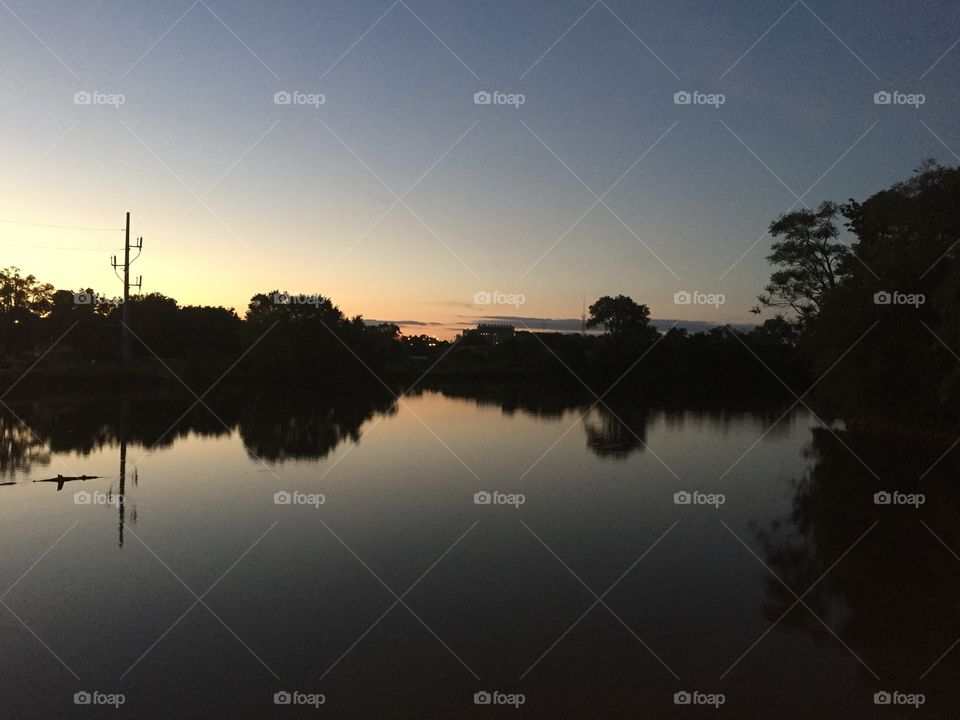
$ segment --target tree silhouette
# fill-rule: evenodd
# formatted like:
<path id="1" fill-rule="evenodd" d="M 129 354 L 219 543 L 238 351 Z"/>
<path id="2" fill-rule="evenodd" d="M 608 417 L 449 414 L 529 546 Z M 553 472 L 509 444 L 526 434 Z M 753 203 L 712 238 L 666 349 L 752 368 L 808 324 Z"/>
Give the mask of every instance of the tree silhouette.
<path id="1" fill-rule="evenodd" d="M 631 297 L 621 295 L 615 297 L 603 296 L 589 306 L 589 316 L 586 323 L 587 328 L 602 327 L 615 339 L 635 338 L 649 333 L 649 308 L 645 305 L 636 303 Z"/>
<path id="2" fill-rule="evenodd" d="M 800 322 L 806 322 L 818 313 L 826 297 L 839 283 L 849 251 L 845 245 L 836 241 L 839 233 L 837 224 L 840 208 L 835 203 L 823 202 L 816 211 L 802 210 L 784 215 L 770 225 L 769 232 L 773 238 L 784 238 L 772 245 L 773 252 L 766 258 L 770 263 L 781 268 L 773 273 L 764 293 L 757 298 L 764 307 L 789 308 L 795 312 Z"/>

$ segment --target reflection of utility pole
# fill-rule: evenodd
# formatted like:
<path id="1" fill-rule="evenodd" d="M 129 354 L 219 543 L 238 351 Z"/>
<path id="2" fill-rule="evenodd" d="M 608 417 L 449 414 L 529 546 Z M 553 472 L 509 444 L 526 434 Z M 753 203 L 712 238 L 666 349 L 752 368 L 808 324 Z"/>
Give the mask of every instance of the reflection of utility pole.
<path id="1" fill-rule="evenodd" d="M 130 401 L 128 396 L 124 395 L 121 400 L 119 431 L 120 447 L 120 468 L 119 491 L 118 506 L 119 516 L 118 539 L 119 547 L 123 547 L 124 536 L 125 508 L 125 485 L 127 442 L 127 423 L 129 412 Z"/>
<path id="2" fill-rule="evenodd" d="M 122 278 L 124 289 L 123 295 L 122 318 L 121 356 L 124 363 L 128 364 L 131 358 L 131 349 L 129 325 L 129 291 L 131 286 L 130 279 L 130 266 L 132 262 L 130 258 L 130 213 L 126 212 L 124 261 L 123 265 L 124 273 Z M 137 259 L 142 251 L 142 236 L 137 241 L 136 247 L 138 251 L 137 255 L 133 260 Z M 111 264 L 116 273 L 118 265 L 116 256 L 112 257 Z M 134 285 L 140 290 L 142 283 L 142 275 Z"/>

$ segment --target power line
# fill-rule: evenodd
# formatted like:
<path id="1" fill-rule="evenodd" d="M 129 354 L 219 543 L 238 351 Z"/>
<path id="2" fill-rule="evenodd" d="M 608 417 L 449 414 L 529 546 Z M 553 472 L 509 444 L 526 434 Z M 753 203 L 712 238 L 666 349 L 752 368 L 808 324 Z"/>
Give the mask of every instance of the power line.
<path id="1" fill-rule="evenodd" d="M 114 228 L 94 227 L 67 225 L 47 224 L 0 218 L 0 223 L 16 224 L 29 226 L 50 228 L 80 230 L 106 232 L 122 232 L 126 228 Z"/>
<path id="2" fill-rule="evenodd" d="M 83 248 L 71 247 L 49 246 L 25 245 L 2 243 L 0 243 L 0 247 L 9 247 L 29 249 L 39 249 L 65 251 L 87 251 L 104 252 L 114 250 L 123 249 L 122 247 L 114 248 Z"/>

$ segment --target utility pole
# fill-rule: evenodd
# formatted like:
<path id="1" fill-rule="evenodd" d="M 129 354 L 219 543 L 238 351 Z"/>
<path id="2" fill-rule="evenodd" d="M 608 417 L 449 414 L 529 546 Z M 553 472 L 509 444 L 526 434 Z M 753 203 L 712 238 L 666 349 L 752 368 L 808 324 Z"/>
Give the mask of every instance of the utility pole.
<path id="1" fill-rule="evenodd" d="M 131 357 L 131 349 L 129 331 L 129 277 L 130 255 L 130 214 L 128 210 L 126 214 L 125 235 L 123 293 L 122 320 L 122 360 L 124 364 L 129 364 Z"/>
<path id="2" fill-rule="evenodd" d="M 129 323 L 129 291 L 131 286 L 130 279 L 130 266 L 132 262 L 130 258 L 130 212 L 126 212 L 124 260 L 123 265 L 124 272 L 123 277 L 122 331 L 121 340 L 121 358 L 124 364 L 129 364 L 132 355 L 131 350 Z M 136 247 L 138 251 L 135 261 L 142 251 L 142 236 L 137 241 Z M 111 263 L 115 273 L 118 265 L 116 256 L 113 256 Z M 142 283 L 142 275 L 134 285 L 140 290 Z"/>

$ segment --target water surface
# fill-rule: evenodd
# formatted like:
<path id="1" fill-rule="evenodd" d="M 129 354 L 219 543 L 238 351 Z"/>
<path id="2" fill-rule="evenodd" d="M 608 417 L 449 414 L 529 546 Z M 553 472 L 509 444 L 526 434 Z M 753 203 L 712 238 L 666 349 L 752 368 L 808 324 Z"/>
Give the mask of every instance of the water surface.
<path id="1" fill-rule="evenodd" d="M 249 393 L 211 397 L 189 411 L 193 397 L 21 399 L 2 418 L 0 508 L 0 665 L 0 711 L 4 717 L 462 717 L 609 717 L 643 713 L 660 718 L 712 712 L 717 717 L 901 716 L 905 712 L 947 717 L 956 710 L 959 657 L 947 651 L 960 635 L 960 559 L 955 468 L 936 446 L 886 442 L 827 427 L 805 409 L 772 408 L 752 412 L 650 407 L 637 400 L 598 405 L 541 393 L 460 397 L 428 391 L 401 398 L 346 390 L 336 393 Z M 874 705 L 875 691 L 925 692 L 921 710 Z M 926 493 L 923 507 L 876 505 L 872 494 L 883 489 Z M 124 693 L 120 711 L 73 704 L 77 691 Z M 720 710 L 675 705 L 675 692 L 723 693 Z M 320 709 L 273 705 L 277 691 L 323 694 Z M 474 705 L 475 692 L 523 694 L 521 708 Z M 715 504 L 676 504 L 675 493 L 698 491 Z M 476 493 L 500 493 L 515 504 L 476 504 Z M 100 478 L 47 484 L 56 475 Z"/>

